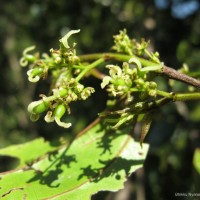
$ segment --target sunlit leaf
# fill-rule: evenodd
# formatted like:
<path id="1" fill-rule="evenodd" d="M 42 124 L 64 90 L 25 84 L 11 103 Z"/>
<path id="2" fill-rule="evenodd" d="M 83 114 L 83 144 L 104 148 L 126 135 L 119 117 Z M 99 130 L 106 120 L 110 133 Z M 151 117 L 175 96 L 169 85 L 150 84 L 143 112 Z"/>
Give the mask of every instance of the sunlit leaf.
<path id="1" fill-rule="evenodd" d="M 56 152 L 52 153 L 38 161 L 28 168 L 24 168 L 0 174 L 0 196 L 4 199 L 52 199 L 61 200 L 65 199 L 82 200 L 89 200 L 92 195 L 100 191 L 116 191 L 124 187 L 124 183 L 129 175 L 143 165 L 148 149 L 148 145 L 144 144 L 142 150 L 139 143 L 135 142 L 129 134 L 130 130 L 129 129 L 105 132 L 105 127 L 96 121 L 76 138 L 68 147 L 66 146 L 61 148 Z"/>
<path id="2" fill-rule="evenodd" d="M 39 138 L 32 141 L 24 143 L 25 144 L 12 145 L 8 147 L 0 149 L 0 156 L 8 156 L 15 157 L 19 159 L 19 165 L 16 167 L 21 167 L 26 165 L 26 164 L 30 163 L 40 157 L 44 155 L 48 152 L 55 150 L 58 147 L 52 146 L 48 143 L 50 142 L 44 141 L 44 139 L 43 138 Z"/>

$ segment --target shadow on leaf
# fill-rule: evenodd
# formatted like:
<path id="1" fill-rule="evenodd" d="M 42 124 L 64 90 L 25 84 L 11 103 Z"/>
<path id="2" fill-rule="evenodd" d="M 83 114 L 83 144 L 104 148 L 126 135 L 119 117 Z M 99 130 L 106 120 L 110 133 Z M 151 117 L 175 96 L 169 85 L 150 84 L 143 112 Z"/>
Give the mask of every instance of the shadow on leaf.
<path id="1" fill-rule="evenodd" d="M 90 127 L 84 132 L 80 134 L 73 140 L 72 140 L 62 153 L 59 149 L 59 151 L 52 152 L 48 154 L 48 161 L 40 164 L 36 164 L 36 169 L 34 169 L 34 163 L 30 169 L 35 170 L 35 174 L 34 176 L 27 181 L 27 183 L 38 182 L 43 185 L 53 188 L 59 187 L 62 183 L 60 181 L 60 177 L 70 177 L 71 179 L 71 174 L 66 173 L 68 168 L 71 173 L 73 170 L 71 164 L 73 163 L 77 163 L 76 167 L 78 169 L 73 176 L 73 178 L 79 181 L 78 185 L 86 181 L 94 182 L 98 182 L 103 179 L 109 177 L 115 177 L 116 180 L 120 180 L 123 177 L 129 176 L 132 167 L 142 165 L 144 160 L 126 159 L 119 156 L 125 147 L 126 148 L 129 143 L 132 139 L 130 135 L 130 128 L 120 129 L 117 130 L 107 129 L 103 123 L 97 121 L 97 123 Z M 81 149 L 79 148 L 83 148 L 84 153 L 84 157 L 77 156 Z M 85 159 L 89 160 L 86 165 L 84 166 Z M 88 144 L 91 144 L 92 149 L 88 148 Z M 44 170 L 36 170 L 40 167 Z M 76 185 L 71 187 L 78 187 Z M 103 156 L 104 158 L 98 159 Z M 78 170 L 79 164 L 80 168 Z M 121 141 L 121 137 L 123 138 Z M 93 155 L 92 157 L 89 155 Z"/>
<path id="2" fill-rule="evenodd" d="M 48 156 L 49 161 L 51 161 L 51 165 L 46 168 L 45 171 L 41 172 L 42 171 L 35 170 L 35 174 L 36 173 L 34 177 L 27 181 L 27 183 L 36 182 L 34 181 L 39 181 L 40 184 L 46 185 L 49 187 L 54 188 L 59 187 L 60 183 L 56 183 L 56 184 L 53 182 L 59 180 L 59 176 L 62 172 L 63 174 L 63 166 L 65 166 L 68 168 L 69 168 L 71 163 L 73 162 L 77 162 L 76 159 L 75 155 L 66 155 L 66 149 L 61 155 L 61 156 L 57 158 L 57 156 L 58 152 L 49 153 Z"/>
<path id="3" fill-rule="evenodd" d="M 105 166 L 101 168 L 92 168 L 91 164 L 84 168 L 81 168 L 82 172 L 83 173 L 79 175 L 78 180 L 83 179 L 81 178 L 86 177 L 92 182 L 98 182 L 103 179 L 107 177 L 111 177 L 111 176 L 116 178 L 116 180 L 120 180 L 121 178 L 120 172 L 126 173 L 125 174 L 126 177 L 130 175 L 131 167 L 136 166 L 143 164 L 144 160 L 129 160 L 119 157 L 116 158 L 108 160 L 99 160 L 99 163 L 103 164 Z"/>
<path id="4" fill-rule="evenodd" d="M 128 135 L 130 132 L 130 127 L 127 128 L 122 130 L 122 128 L 117 130 L 112 129 L 109 127 L 104 124 L 106 123 L 100 122 L 100 129 L 96 132 L 99 132 L 104 131 L 105 133 L 99 141 L 97 141 L 97 148 L 103 149 L 102 150 L 102 151 L 101 155 L 106 154 L 104 153 L 109 152 L 110 156 L 112 154 L 111 150 L 112 144 L 112 140 L 113 140 L 121 135 Z"/>

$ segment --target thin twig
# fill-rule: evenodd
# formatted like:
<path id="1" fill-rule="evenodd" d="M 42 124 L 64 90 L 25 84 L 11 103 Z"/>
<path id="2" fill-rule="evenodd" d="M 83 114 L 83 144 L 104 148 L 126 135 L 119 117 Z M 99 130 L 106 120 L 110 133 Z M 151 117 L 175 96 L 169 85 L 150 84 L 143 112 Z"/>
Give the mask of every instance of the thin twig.
<path id="1" fill-rule="evenodd" d="M 186 83 L 195 87 L 200 88 L 200 80 L 194 78 L 180 72 L 179 72 L 176 70 L 166 66 L 163 66 L 162 73 L 172 79 L 180 81 Z"/>

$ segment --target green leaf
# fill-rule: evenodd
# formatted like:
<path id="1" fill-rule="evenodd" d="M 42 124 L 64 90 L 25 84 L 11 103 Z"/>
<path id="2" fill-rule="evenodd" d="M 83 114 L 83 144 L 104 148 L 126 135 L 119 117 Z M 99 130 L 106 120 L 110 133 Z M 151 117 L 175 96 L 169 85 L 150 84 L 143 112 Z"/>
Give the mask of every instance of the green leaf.
<path id="1" fill-rule="evenodd" d="M 132 137 L 129 134 L 130 130 L 128 129 L 114 131 L 112 130 L 106 131 L 105 127 L 97 120 L 74 139 L 74 141 L 68 146 L 62 147 L 56 152 L 50 153 L 42 159 L 36 162 L 30 167 L 20 169 L 0 174 L 0 198 L 7 199 L 52 199 L 61 200 L 65 199 L 82 200 L 89 200 L 92 195 L 100 191 L 116 191 L 124 187 L 123 183 L 124 183 L 129 175 L 143 165 L 148 149 L 148 144 L 143 144 L 142 150 L 139 143 L 134 141 Z"/>
<path id="2" fill-rule="evenodd" d="M 195 153 L 194 151 L 193 163 L 194 167 L 199 175 L 200 175 L 200 148 L 196 148 Z"/>
<path id="3" fill-rule="evenodd" d="M 44 141 L 44 139 L 43 138 L 39 138 L 32 141 L 17 145 L 12 145 L 8 147 L 0 149 L 0 157 L 1 155 L 5 156 L 9 156 L 18 158 L 20 162 L 19 163 L 18 168 L 26 165 L 39 158 L 45 154 L 56 149 L 58 147 L 52 146 L 48 143 L 50 142 Z"/>

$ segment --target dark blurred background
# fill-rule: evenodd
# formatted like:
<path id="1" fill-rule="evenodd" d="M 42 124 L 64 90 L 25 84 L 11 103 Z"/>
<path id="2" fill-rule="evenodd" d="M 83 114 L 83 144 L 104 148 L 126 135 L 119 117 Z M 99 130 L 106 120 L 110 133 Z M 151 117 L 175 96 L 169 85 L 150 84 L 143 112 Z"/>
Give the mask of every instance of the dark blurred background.
<path id="1" fill-rule="evenodd" d="M 53 124 L 46 124 L 42 119 L 33 124 L 29 119 L 27 105 L 32 101 L 38 99 L 38 94 L 46 92 L 47 84 L 40 83 L 36 85 L 30 84 L 27 80 L 26 69 L 20 67 L 19 62 L 22 52 L 27 46 L 35 45 L 40 52 L 48 52 L 50 48 L 58 48 L 58 40 L 68 31 L 72 29 L 81 29 L 80 33 L 73 36 L 73 40 L 77 42 L 78 54 L 107 51 L 113 44 L 113 35 L 118 33 L 120 29 L 126 28 L 130 37 L 138 39 L 143 38 L 150 39 L 152 48 L 159 52 L 161 59 L 165 64 L 174 68 L 179 68 L 186 62 L 192 71 L 198 71 L 200 67 L 200 2 L 196 0 L 113 0 L 77 0 L 69 1 L 59 0 L 55 1 L 51 0 L 26 0 L 22 1 L 14 0 L 8 1 L 2 0 L 0 8 L 0 46 L 1 50 L 0 59 L 0 148 L 13 144 L 21 143 L 41 136 L 49 140 L 76 133 L 92 121 L 105 106 L 105 96 L 104 92 L 96 94 L 88 101 L 73 105 L 72 114 L 69 119 L 74 125 L 71 129 L 66 131 Z M 195 148 L 200 146 L 200 102 L 183 103 L 179 102 L 165 106 L 156 113 L 152 128 L 146 140 L 151 146 L 144 168 L 138 171 L 130 177 L 124 190 L 117 193 L 102 192 L 96 195 L 92 199 L 121 200 L 129 200 L 133 199 L 142 200 L 146 199 L 151 200 L 161 200 L 176 199 L 175 193 L 186 192 L 200 192 L 199 176 L 193 166 L 193 155 Z M 185 85 L 176 83 L 175 91 L 185 91 Z M 89 78 L 88 84 L 97 86 L 99 82 Z M 160 87 L 169 88 L 167 84 L 160 82 Z M 7 160 L 0 158 L 1 165 Z"/>

